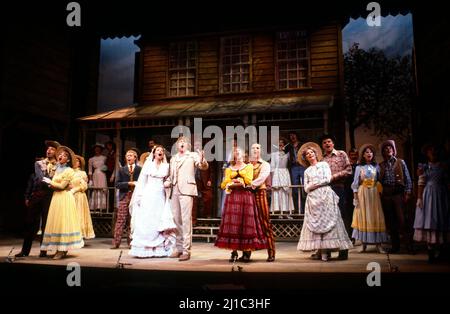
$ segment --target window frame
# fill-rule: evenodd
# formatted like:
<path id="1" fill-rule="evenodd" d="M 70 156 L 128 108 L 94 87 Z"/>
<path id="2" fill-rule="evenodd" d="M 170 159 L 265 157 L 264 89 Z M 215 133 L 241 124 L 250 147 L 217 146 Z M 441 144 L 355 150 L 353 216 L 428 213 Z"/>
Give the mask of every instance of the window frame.
<path id="1" fill-rule="evenodd" d="M 167 86 L 166 91 L 167 98 L 177 98 L 194 97 L 198 96 L 198 92 L 199 58 L 199 52 L 198 48 L 199 46 L 197 40 L 193 39 L 191 40 L 187 39 L 187 40 L 172 41 L 168 43 L 167 66 L 166 78 Z M 183 43 L 187 44 L 189 43 L 193 43 L 195 50 L 195 67 L 185 67 L 171 68 L 171 57 L 172 45 L 179 45 Z M 179 72 L 184 70 L 187 75 L 190 70 L 195 70 L 194 83 L 194 94 L 176 95 L 172 95 L 171 92 L 172 88 L 171 87 L 171 73 L 176 71 Z M 179 83 L 181 79 L 177 78 L 177 94 L 180 90 Z M 185 89 L 187 93 L 188 87 L 186 83 Z M 189 79 L 186 77 L 186 81 Z"/>
<path id="2" fill-rule="evenodd" d="M 303 90 L 312 88 L 311 65 L 311 40 L 310 35 L 307 29 L 299 29 L 295 30 L 281 30 L 276 32 L 275 35 L 274 56 L 275 54 L 275 75 L 276 91 L 282 91 Z M 279 38 L 281 33 L 292 33 L 295 32 L 305 32 L 306 48 L 307 57 L 305 58 L 308 63 L 307 70 L 306 85 L 297 87 L 289 88 L 289 78 L 286 79 L 287 84 L 287 88 L 280 88 L 280 68 L 279 49 L 279 45 L 281 41 Z M 284 59 L 284 61 L 289 62 L 295 60 L 298 62 L 301 59 L 295 58 L 297 59 Z M 299 79 L 297 76 L 296 80 L 298 86 Z M 286 51 L 288 54 L 290 50 L 287 49 Z"/>
<path id="3" fill-rule="evenodd" d="M 252 56 L 253 48 L 252 50 L 253 42 L 253 37 L 249 34 L 238 34 L 236 35 L 232 35 L 224 36 L 220 37 L 220 45 L 219 68 L 219 94 L 238 94 L 251 93 L 253 90 L 253 60 Z M 231 87 L 230 91 L 224 91 L 224 69 L 225 63 L 224 65 L 225 51 L 224 53 L 225 45 L 224 41 L 228 39 L 239 38 L 248 37 L 248 63 L 249 69 L 248 76 L 249 74 L 248 85 L 248 89 L 245 91 L 232 91 L 232 83 L 230 80 L 230 87 Z M 240 86 L 246 83 L 239 82 Z M 229 66 L 233 66 L 233 63 L 230 63 Z M 240 77 L 242 76 L 242 72 L 239 73 Z M 240 53 L 239 56 L 243 56 Z M 230 55 L 231 57 L 234 55 Z"/>

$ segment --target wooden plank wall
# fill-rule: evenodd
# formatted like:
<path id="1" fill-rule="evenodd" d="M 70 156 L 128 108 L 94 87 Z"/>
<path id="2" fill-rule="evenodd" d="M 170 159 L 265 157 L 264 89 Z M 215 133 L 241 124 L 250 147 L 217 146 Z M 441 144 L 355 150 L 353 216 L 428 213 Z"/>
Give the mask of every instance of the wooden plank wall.
<path id="1" fill-rule="evenodd" d="M 141 103 L 145 103 L 151 100 L 153 100 L 167 97 L 167 84 L 168 52 L 168 48 L 167 44 L 161 43 L 151 43 L 153 44 L 146 45 L 143 50 L 143 65 L 142 96 Z"/>
<path id="2" fill-rule="evenodd" d="M 252 90 L 251 95 L 258 94 L 277 93 L 314 95 L 323 94 L 339 95 L 339 33 L 340 29 L 338 25 L 334 23 L 311 29 L 310 34 L 310 46 L 311 88 L 305 89 L 282 91 L 276 90 L 275 71 L 275 32 L 257 32 L 251 33 L 252 43 Z M 154 43 L 150 42 L 144 44 L 143 53 L 143 79 L 140 103 L 145 104 L 155 100 L 167 99 L 167 77 L 168 55 L 168 43 Z M 199 52 L 198 57 L 197 97 L 213 97 L 219 95 L 220 36 L 215 36 L 197 38 Z M 235 94 L 238 99 L 242 94 Z"/>
<path id="3" fill-rule="evenodd" d="M 311 33 L 310 45 L 311 57 L 311 85 L 314 90 L 323 93 L 333 93 L 338 92 L 339 83 L 338 85 L 339 70 L 338 63 L 339 58 L 338 53 L 338 32 L 339 28 L 334 25 L 322 27 Z"/>
<path id="4" fill-rule="evenodd" d="M 7 37 L 8 45 L 5 46 L 5 53 L 2 59 L 3 65 L 3 93 L 2 98 L 4 109 L 8 110 L 25 112 L 66 122 L 68 118 L 68 98 L 70 86 L 70 59 L 71 55 L 67 41 L 61 34 L 44 29 L 36 28 L 30 33 L 18 33 Z"/>

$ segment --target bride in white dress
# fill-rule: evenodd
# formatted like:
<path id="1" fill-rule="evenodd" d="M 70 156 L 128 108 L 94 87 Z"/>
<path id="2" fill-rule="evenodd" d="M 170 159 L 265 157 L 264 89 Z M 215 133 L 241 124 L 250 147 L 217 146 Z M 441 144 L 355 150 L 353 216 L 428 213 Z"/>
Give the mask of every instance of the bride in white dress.
<path id="1" fill-rule="evenodd" d="M 174 223 L 169 201 L 166 196 L 163 184 L 164 179 L 169 175 L 169 164 L 166 159 L 163 146 L 156 146 L 146 160 L 142 169 L 129 206 L 131 215 L 131 236 L 132 240 L 129 255 L 137 257 L 164 257 L 171 256 L 175 241 L 175 232 L 176 227 Z"/>

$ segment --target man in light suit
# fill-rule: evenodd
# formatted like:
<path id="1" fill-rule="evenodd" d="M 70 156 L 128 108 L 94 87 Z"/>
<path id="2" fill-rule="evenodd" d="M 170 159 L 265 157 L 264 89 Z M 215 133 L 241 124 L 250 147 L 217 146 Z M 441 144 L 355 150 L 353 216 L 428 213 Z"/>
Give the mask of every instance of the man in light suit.
<path id="1" fill-rule="evenodd" d="M 176 249 L 170 257 L 175 258 L 179 257 L 179 261 L 185 261 L 190 260 L 192 240 L 192 213 L 193 199 L 198 195 L 195 177 L 195 168 L 202 170 L 208 169 L 208 164 L 205 159 L 203 151 L 198 151 L 198 153 L 190 152 L 190 143 L 188 138 L 184 137 L 179 137 L 176 143 L 177 154 L 172 157 L 170 163 L 170 173 L 164 184 L 166 188 L 171 188 L 171 204 L 174 220 L 177 228 Z"/>

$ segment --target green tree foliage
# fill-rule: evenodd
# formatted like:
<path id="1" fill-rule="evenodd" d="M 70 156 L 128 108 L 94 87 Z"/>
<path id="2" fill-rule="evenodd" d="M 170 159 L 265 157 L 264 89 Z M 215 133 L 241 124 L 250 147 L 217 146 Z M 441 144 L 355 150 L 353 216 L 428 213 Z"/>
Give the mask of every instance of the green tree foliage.
<path id="1" fill-rule="evenodd" d="M 411 56 L 387 58 L 382 50 L 373 48 L 367 51 L 360 49 L 358 43 L 354 43 L 348 52 L 344 54 L 344 79 L 345 101 L 345 115 L 349 126 L 351 146 L 355 147 L 354 131 L 361 126 L 371 128 L 376 136 L 390 136 L 394 134 L 401 137 L 406 137 L 410 130 L 410 113 L 412 105 L 413 83 Z"/>

